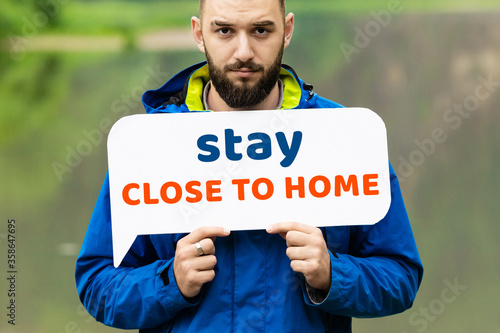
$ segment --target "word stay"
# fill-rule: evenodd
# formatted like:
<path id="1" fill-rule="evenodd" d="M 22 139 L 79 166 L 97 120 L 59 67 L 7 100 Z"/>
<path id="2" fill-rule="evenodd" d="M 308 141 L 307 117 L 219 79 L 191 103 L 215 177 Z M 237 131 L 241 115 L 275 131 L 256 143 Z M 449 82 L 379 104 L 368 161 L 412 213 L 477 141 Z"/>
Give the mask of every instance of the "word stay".
<path id="1" fill-rule="evenodd" d="M 272 156 L 272 143 L 271 138 L 268 134 L 260 132 L 256 132 L 248 135 L 248 139 L 251 143 L 247 148 L 246 153 L 249 158 L 255 160 L 265 160 Z M 302 140 L 302 132 L 296 130 L 289 145 L 287 139 L 283 132 L 278 132 L 275 134 L 278 145 L 284 157 L 280 164 L 283 167 L 289 167 L 295 159 L 298 153 Z M 201 135 L 197 141 L 197 145 L 200 150 L 208 154 L 198 153 L 198 159 L 202 162 L 215 162 L 220 156 L 220 149 L 215 145 L 220 139 L 214 134 Z M 228 159 L 232 161 L 238 161 L 243 158 L 243 154 L 236 151 L 236 145 L 242 142 L 242 136 L 236 135 L 232 129 L 224 129 L 224 144 L 225 154 Z"/>

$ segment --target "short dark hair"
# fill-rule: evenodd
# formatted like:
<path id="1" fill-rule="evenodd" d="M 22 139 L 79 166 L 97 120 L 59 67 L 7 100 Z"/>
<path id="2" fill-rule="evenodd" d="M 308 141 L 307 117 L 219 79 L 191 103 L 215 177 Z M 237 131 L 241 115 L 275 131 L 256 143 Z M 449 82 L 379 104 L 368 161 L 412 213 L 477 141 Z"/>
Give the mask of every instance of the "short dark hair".
<path id="1" fill-rule="evenodd" d="M 202 14 L 202 13 L 205 3 L 206 0 L 199 0 L 199 14 L 201 18 Z M 279 0 L 280 2 L 281 11 L 283 15 L 284 18 L 286 13 L 285 5 L 285 1 L 287 0 Z"/>

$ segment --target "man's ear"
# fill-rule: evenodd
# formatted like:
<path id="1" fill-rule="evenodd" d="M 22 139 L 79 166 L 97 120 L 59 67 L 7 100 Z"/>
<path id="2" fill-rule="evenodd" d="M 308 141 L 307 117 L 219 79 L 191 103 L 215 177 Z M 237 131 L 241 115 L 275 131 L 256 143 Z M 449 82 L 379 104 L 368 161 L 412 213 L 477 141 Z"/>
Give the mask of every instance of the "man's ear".
<path id="1" fill-rule="evenodd" d="M 201 21 L 200 19 L 194 16 L 191 19 L 191 24 L 193 37 L 197 45 L 199 50 L 204 53 L 205 53 L 204 41 L 203 39 Z"/>
<path id="2" fill-rule="evenodd" d="M 294 24 L 294 14 L 292 13 L 290 13 L 286 16 L 285 21 L 284 41 L 284 48 L 288 47 L 290 43 L 293 34 Z"/>

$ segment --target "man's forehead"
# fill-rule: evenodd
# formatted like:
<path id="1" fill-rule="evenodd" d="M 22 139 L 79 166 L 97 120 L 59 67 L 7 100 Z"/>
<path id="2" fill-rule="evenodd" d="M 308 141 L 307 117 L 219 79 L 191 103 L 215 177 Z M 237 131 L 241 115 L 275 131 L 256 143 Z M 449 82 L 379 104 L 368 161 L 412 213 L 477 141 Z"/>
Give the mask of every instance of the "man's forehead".
<path id="1" fill-rule="evenodd" d="M 215 16 L 219 20 L 225 20 L 237 23 L 243 19 L 252 21 L 253 20 L 261 21 L 265 20 L 269 21 L 281 14 L 280 0 L 204 0 L 205 3 L 203 7 L 203 16 L 210 16 L 209 20 Z"/>

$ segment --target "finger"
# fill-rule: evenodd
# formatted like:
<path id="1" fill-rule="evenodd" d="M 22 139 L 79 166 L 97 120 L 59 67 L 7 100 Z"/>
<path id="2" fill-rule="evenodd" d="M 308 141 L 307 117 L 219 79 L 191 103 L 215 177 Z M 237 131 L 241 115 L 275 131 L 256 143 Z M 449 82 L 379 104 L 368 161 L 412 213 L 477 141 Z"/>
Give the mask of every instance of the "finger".
<path id="1" fill-rule="evenodd" d="M 271 234 L 282 233 L 287 233 L 292 230 L 299 231 L 306 233 L 312 233 L 317 228 L 312 226 L 297 222 L 280 222 L 282 223 L 277 223 L 270 226 L 266 229 L 267 232 Z"/>
<path id="2" fill-rule="evenodd" d="M 202 255 L 214 255 L 215 253 L 215 248 L 214 243 L 211 238 L 205 238 L 207 239 L 203 239 L 198 242 L 196 242 L 200 244 L 203 254 L 201 254 Z M 193 248 L 192 252 L 197 256 L 201 256 L 200 255 L 200 253 L 198 253 L 198 250 L 195 244 L 192 245 L 190 244 L 187 245 Z"/>
<path id="3" fill-rule="evenodd" d="M 212 268 L 211 270 L 205 270 L 197 272 L 197 281 L 198 281 L 202 284 L 209 282 L 213 280 L 215 276 L 215 272 Z"/>
<path id="4" fill-rule="evenodd" d="M 310 258 L 312 258 L 310 249 L 309 249 L 305 247 L 288 247 L 286 251 L 287 256 L 291 261 L 296 260 L 306 260 Z"/>
<path id="5" fill-rule="evenodd" d="M 292 230 L 287 233 L 285 239 L 288 247 L 295 246 L 306 246 L 310 244 L 311 242 L 311 238 L 310 234 L 309 234 L 299 231 Z"/>
<path id="6" fill-rule="evenodd" d="M 206 255 L 208 256 L 203 256 L 195 259 L 194 263 L 193 264 L 193 268 L 198 271 L 200 271 L 213 270 L 213 269 L 217 263 L 217 258 L 213 255 Z"/>
<path id="7" fill-rule="evenodd" d="M 194 244 L 205 238 L 225 237 L 229 235 L 230 231 L 227 229 L 220 227 L 206 226 L 208 227 L 201 227 L 193 231 L 189 234 L 183 238 L 183 241 L 189 243 Z"/>
<path id="8" fill-rule="evenodd" d="M 314 261 L 298 260 L 295 260 L 291 261 L 290 266 L 291 267 L 293 271 L 304 274 L 306 276 L 318 270 L 319 265 L 318 263 Z"/>

